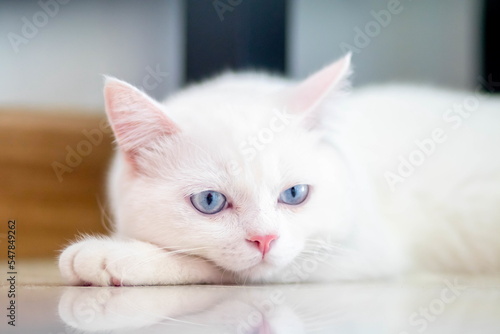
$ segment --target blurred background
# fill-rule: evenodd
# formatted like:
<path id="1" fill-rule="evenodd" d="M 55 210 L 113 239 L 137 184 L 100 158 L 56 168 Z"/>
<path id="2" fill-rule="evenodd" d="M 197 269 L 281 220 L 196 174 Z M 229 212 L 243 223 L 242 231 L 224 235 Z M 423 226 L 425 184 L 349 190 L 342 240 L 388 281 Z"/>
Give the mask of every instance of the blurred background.
<path id="1" fill-rule="evenodd" d="M 263 69 L 301 79 L 349 51 L 353 52 L 354 86 L 390 81 L 407 81 L 439 85 L 462 89 L 472 89 L 498 77 L 497 22 L 500 7 L 495 1 L 463 0 L 190 0 L 149 1 L 131 0 L 42 0 L 36 1 L 0 0 L 0 219 L 3 220 L 0 238 L 4 238 L 7 219 L 17 219 L 19 232 L 18 256 L 51 256 L 78 232 L 105 232 L 106 220 L 101 209 L 105 206 L 103 179 L 110 155 L 112 138 L 104 122 L 102 88 L 104 74 L 115 76 L 139 87 L 155 98 L 162 99 L 184 85 L 213 75 L 225 69 Z"/>

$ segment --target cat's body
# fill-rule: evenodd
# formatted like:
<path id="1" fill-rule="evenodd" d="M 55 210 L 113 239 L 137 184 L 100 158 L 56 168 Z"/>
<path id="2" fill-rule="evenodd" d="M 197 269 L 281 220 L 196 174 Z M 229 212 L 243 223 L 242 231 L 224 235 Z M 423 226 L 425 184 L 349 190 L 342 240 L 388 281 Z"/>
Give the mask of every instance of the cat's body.
<path id="1" fill-rule="evenodd" d="M 409 268 L 415 271 L 460 272 L 498 272 L 500 268 L 500 157 L 498 153 L 500 141 L 500 99 L 475 92 L 454 92 L 431 87 L 390 85 L 354 91 L 343 106 L 339 106 L 340 114 L 332 117 L 331 128 L 338 130 L 332 133 L 332 140 L 349 149 L 363 168 L 375 189 L 375 200 L 381 214 L 383 224 L 396 235 L 404 252 Z"/>
<path id="2" fill-rule="evenodd" d="M 115 225 L 114 235 L 109 238 L 86 238 L 68 247 L 60 256 L 60 270 L 71 284 L 117 285 L 321 281 L 386 277 L 418 271 L 500 272 L 500 158 L 496 153 L 500 144 L 500 131 L 495 130 L 500 121 L 500 100 L 480 95 L 406 86 L 389 86 L 362 89 L 346 95 L 340 93 L 349 71 L 349 60 L 347 56 L 299 85 L 286 80 L 258 74 L 228 74 L 178 93 L 160 105 L 132 87 L 118 80 L 108 79 L 105 92 L 107 111 L 120 149 L 110 173 L 110 203 Z M 207 209 L 220 198 L 225 199 L 219 212 L 202 213 Z M 306 195 L 297 203 L 301 191 Z"/>

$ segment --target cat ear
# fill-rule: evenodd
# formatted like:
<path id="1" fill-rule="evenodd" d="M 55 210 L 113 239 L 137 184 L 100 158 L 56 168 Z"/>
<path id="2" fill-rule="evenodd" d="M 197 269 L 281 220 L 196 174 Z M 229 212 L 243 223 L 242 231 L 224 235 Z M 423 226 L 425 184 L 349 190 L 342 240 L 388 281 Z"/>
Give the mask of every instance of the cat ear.
<path id="1" fill-rule="evenodd" d="M 106 77 L 104 90 L 105 104 L 105 109 L 119 147 L 129 160 L 133 163 L 135 157 L 138 153 L 140 149 L 146 147 L 160 137 L 172 135 L 180 131 L 175 123 L 166 116 L 157 102 L 138 89 L 123 81 L 110 77 Z"/>
<path id="2" fill-rule="evenodd" d="M 286 104 L 291 111 L 302 113 L 312 111 L 329 95 L 342 90 L 349 86 L 349 77 L 351 73 L 351 53 L 349 53 L 342 58 L 310 76 L 290 91 L 289 90 Z"/>

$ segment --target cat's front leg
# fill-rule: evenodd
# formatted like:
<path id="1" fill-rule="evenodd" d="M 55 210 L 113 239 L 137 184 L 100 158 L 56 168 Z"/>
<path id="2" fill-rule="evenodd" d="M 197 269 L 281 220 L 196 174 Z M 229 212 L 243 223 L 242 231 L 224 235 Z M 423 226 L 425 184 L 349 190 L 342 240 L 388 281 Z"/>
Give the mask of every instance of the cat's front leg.
<path id="1" fill-rule="evenodd" d="M 151 285 L 174 284 L 201 284 L 205 283 L 216 284 L 232 283 L 230 279 L 221 270 L 211 263 L 201 258 L 184 254 L 176 254 L 160 248 L 154 245 L 136 240 L 114 240 L 110 238 L 99 238 L 89 237 L 73 244 L 66 248 L 60 256 L 59 261 L 60 272 L 67 283 L 74 285 L 96 285 L 100 286 L 119 285 Z"/>

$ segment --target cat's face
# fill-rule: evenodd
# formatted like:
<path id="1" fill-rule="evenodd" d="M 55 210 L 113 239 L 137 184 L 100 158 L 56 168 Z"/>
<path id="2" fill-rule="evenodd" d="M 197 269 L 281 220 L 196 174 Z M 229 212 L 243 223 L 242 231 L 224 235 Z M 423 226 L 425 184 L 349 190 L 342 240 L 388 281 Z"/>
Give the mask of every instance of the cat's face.
<path id="1" fill-rule="evenodd" d="M 114 208 L 119 232 L 128 236 L 151 242 L 159 246 L 201 256 L 228 270 L 254 278 L 264 277 L 282 268 L 301 255 L 314 237 L 324 229 L 326 220 L 332 223 L 328 229 L 340 236 L 346 233 L 346 223 L 349 210 L 346 201 L 348 191 L 346 172 L 334 149 L 324 142 L 321 132 L 307 125 L 309 119 L 278 97 L 283 92 L 294 91 L 286 82 L 249 76 L 227 76 L 204 86 L 195 87 L 175 96 L 163 105 L 158 104 L 125 83 L 114 80 L 108 81 L 106 91 L 107 109 L 121 152 L 123 167 L 111 192 L 116 198 Z"/>

